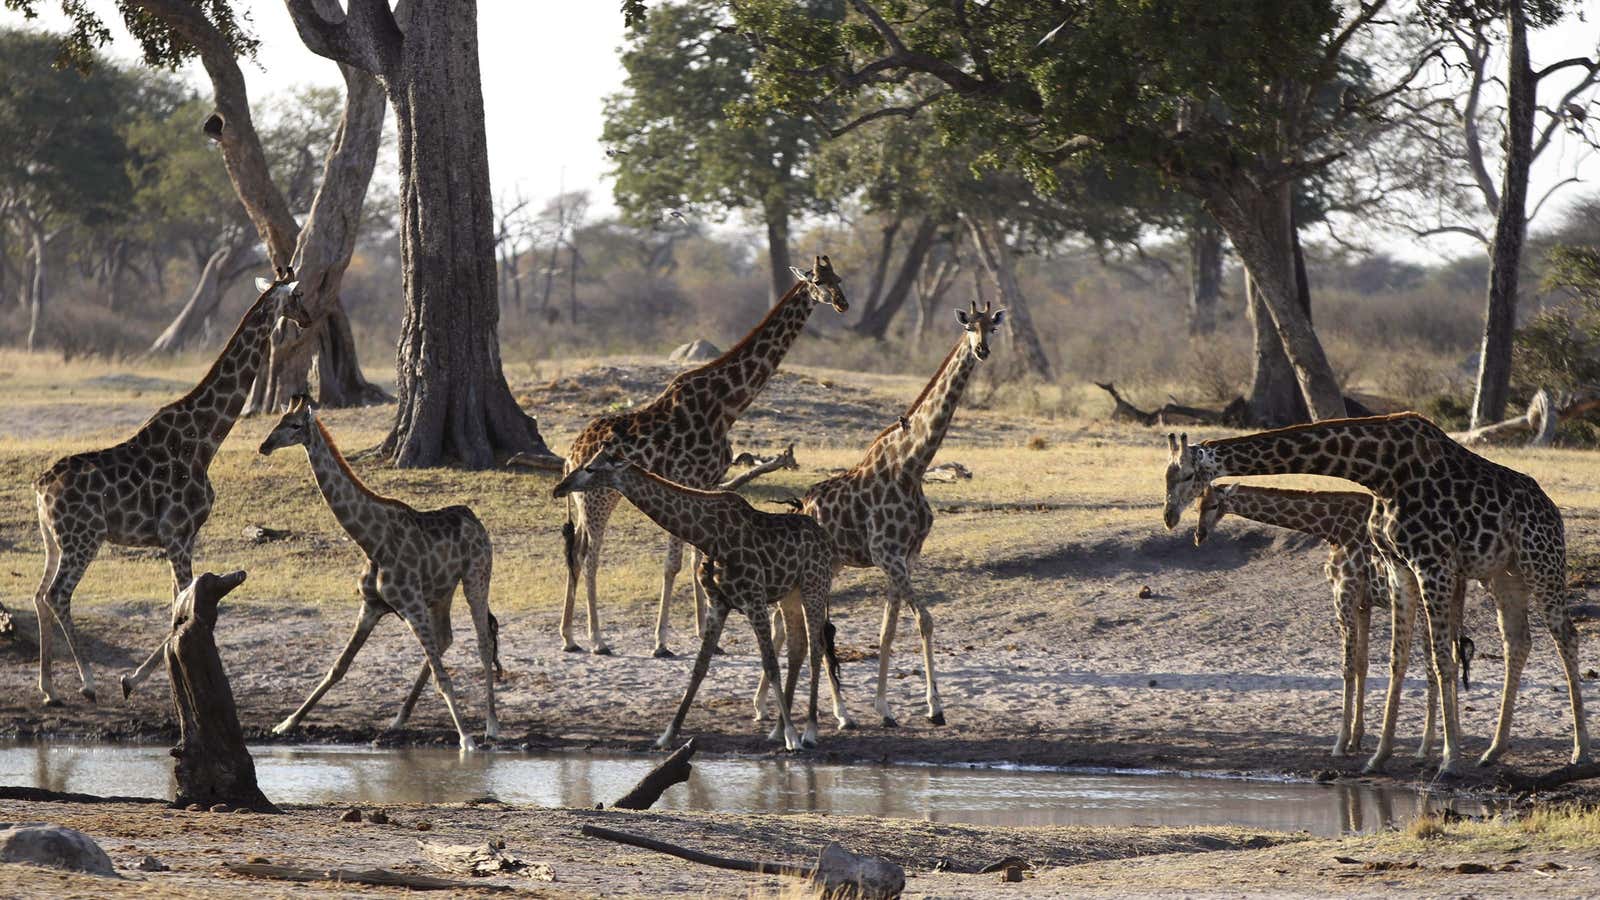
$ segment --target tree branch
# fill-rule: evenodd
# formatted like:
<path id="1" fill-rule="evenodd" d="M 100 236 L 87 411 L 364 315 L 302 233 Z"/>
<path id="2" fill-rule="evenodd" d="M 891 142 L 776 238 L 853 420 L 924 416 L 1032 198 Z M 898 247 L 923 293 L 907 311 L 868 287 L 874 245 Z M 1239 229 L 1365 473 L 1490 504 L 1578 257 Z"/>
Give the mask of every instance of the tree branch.
<path id="1" fill-rule="evenodd" d="M 387 0 L 350 0 L 348 13 L 342 12 L 336 0 L 284 0 L 300 38 L 313 53 L 379 75 L 389 71 L 397 57 L 402 36 Z"/>

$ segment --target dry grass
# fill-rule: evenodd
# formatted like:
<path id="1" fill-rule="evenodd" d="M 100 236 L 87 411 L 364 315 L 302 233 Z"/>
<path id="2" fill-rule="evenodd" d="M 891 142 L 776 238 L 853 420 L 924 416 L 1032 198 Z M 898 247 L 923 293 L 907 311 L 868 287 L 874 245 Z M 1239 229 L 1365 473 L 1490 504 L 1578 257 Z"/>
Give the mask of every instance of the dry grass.
<path id="1" fill-rule="evenodd" d="M 1482 820 L 1445 821 L 1432 814 L 1414 820 L 1407 828 L 1366 839 L 1372 851 L 1403 853 L 1421 852 L 1494 853 L 1498 852 L 1527 853 L 1558 851 L 1592 851 L 1600 848 L 1600 809 L 1575 804 L 1534 808 L 1524 813 L 1497 816 Z"/>

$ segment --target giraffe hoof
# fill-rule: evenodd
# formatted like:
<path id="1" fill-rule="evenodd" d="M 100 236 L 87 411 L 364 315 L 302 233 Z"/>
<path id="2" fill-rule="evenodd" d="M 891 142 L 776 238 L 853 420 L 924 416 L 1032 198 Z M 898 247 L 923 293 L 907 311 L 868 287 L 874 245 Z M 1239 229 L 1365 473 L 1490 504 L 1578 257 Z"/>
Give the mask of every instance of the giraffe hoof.
<path id="1" fill-rule="evenodd" d="M 52 696 L 46 696 L 42 702 L 42 705 L 47 708 L 54 708 L 62 706 L 62 701 Z"/>
<path id="2" fill-rule="evenodd" d="M 668 648 L 664 646 L 658 646 L 652 654 L 654 658 L 663 659 L 675 658 L 676 654 Z"/>
<path id="3" fill-rule="evenodd" d="M 927 716 L 930 723 L 936 726 L 942 726 L 946 725 L 946 720 L 943 712 L 941 711 Z"/>
<path id="4" fill-rule="evenodd" d="M 897 728 L 898 724 L 897 720 L 891 716 L 886 715 L 882 717 L 882 727 L 887 728 Z"/>
<path id="5" fill-rule="evenodd" d="M 124 700 L 130 699 L 133 687 L 127 675 L 122 675 L 118 677 Z"/>
<path id="6" fill-rule="evenodd" d="M 592 649 L 591 654 L 597 656 L 609 656 L 613 655 L 613 651 L 607 645 L 598 645 Z"/>
<path id="7" fill-rule="evenodd" d="M 80 694 L 92 704 L 97 703 L 97 694 L 95 690 L 91 688 L 80 688 Z"/>
<path id="8" fill-rule="evenodd" d="M 564 652 L 573 653 L 582 652 L 582 647 L 574 643 L 567 643 L 562 648 Z"/>
<path id="9" fill-rule="evenodd" d="M 847 718 L 839 720 L 839 730 L 856 730 L 858 727 L 857 723 L 852 719 Z"/>

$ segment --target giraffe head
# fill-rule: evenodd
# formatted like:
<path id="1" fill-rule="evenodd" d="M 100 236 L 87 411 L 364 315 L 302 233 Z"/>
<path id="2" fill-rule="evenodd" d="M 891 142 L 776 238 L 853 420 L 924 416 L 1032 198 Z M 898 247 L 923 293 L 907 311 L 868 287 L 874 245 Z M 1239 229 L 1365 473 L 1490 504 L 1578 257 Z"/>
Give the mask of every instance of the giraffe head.
<path id="1" fill-rule="evenodd" d="M 848 311 L 849 305 L 841 286 L 843 281 L 835 274 L 827 255 L 819 255 L 814 258 L 814 265 L 810 270 L 804 270 L 791 266 L 791 271 L 799 281 L 805 284 L 807 291 L 814 302 L 830 304 L 839 314 Z"/>
<path id="2" fill-rule="evenodd" d="M 303 293 L 291 267 L 277 267 L 274 280 L 256 277 L 256 286 L 262 294 L 256 303 L 269 302 L 269 321 L 278 323 L 282 320 L 290 321 L 303 330 L 312 326 L 312 318 L 305 306 Z"/>
<path id="3" fill-rule="evenodd" d="M 1227 502 L 1232 487 L 1228 485 L 1219 486 L 1207 484 L 1200 497 L 1197 522 L 1194 535 L 1194 542 L 1198 547 L 1205 541 L 1223 516 L 1228 513 Z"/>
<path id="4" fill-rule="evenodd" d="M 981 311 L 974 300 L 969 302 L 969 310 L 956 309 L 956 318 L 967 333 L 967 343 L 978 360 L 986 360 L 990 352 L 988 340 L 991 334 L 1001 326 L 1004 320 L 1006 309 L 992 310 L 992 304 L 987 301 Z"/>
<path id="5" fill-rule="evenodd" d="M 316 427 L 315 412 L 307 395 L 302 394 L 294 396 L 288 409 L 260 446 L 259 453 L 267 456 L 279 449 L 291 446 L 308 444 L 312 430 Z"/>
<path id="6" fill-rule="evenodd" d="M 1166 498 L 1164 508 L 1164 520 L 1168 531 L 1177 528 L 1182 512 L 1210 483 L 1218 474 L 1214 451 L 1201 445 L 1190 445 L 1186 434 L 1178 435 L 1168 433 L 1169 461 L 1166 471 Z"/>
<path id="7" fill-rule="evenodd" d="M 617 474 L 634 464 L 609 447 L 597 453 L 586 463 L 565 476 L 552 490 L 552 496 L 558 499 L 572 494 L 614 487 Z"/>

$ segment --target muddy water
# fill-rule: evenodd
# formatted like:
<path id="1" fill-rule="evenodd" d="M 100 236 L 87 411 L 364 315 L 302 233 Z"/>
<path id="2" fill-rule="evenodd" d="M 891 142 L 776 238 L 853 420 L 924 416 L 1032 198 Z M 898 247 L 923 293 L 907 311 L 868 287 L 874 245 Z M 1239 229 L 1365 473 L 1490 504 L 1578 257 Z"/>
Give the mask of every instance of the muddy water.
<path id="1" fill-rule="evenodd" d="M 801 759 L 738 758 L 697 760 L 691 782 L 668 790 L 659 807 L 746 813 L 816 812 L 994 825 L 1234 825 L 1328 835 L 1371 831 L 1403 824 L 1424 811 L 1446 807 L 1471 816 L 1487 812 L 1479 800 L 1394 786 L 1266 781 L 1171 775 L 892 765 L 837 765 Z M 491 796 L 507 803 L 547 806 L 590 806 L 618 798 L 660 759 L 652 757 L 571 753 L 482 752 L 468 755 L 432 748 L 381 749 L 338 746 L 265 746 L 252 749 L 263 791 L 278 802 L 360 804 L 461 802 Z M 8 744 L 0 746 L 0 783 L 97 794 L 172 797 L 171 759 L 164 746 Z"/>

